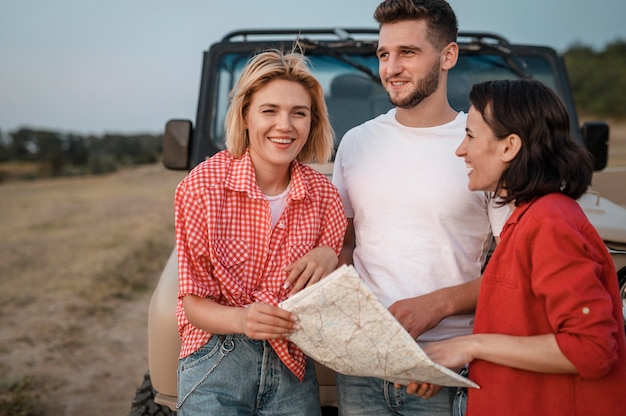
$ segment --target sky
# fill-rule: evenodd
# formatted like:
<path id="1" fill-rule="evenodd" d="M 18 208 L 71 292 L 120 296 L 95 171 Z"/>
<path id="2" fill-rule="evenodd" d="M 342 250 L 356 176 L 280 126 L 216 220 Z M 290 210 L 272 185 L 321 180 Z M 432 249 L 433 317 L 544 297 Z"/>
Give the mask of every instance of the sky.
<path id="1" fill-rule="evenodd" d="M 0 131 L 5 133 L 24 127 L 85 134 L 125 133 L 161 133 L 166 121 L 173 118 L 194 119 L 200 76 L 202 52 L 229 31 L 247 28 L 376 27 L 372 14 L 380 0 L 105 0 L 0 0 Z M 577 42 L 601 50 L 609 43 L 618 39 L 626 40 L 626 0 L 525 0 L 513 2 L 505 0 L 448 0 L 457 14 L 460 30 L 497 32 L 513 42 L 548 45 L 562 52 Z"/>

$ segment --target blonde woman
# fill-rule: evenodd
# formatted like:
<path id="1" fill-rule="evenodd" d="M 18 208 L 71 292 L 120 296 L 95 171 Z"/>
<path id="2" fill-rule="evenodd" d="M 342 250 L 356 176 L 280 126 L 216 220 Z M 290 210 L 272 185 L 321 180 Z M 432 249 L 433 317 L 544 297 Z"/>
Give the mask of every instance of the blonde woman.
<path id="1" fill-rule="evenodd" d="M 347 223 L 338 194 L 328 179 L 302 162 L 325 162 L 331 157 L 333 137 L 320 84 L 310 72 L 302 54 L 267 51 L 252 57 L 231 93 L 232 101 L 226 117 L 226 149 L 200 164 L 178 185 L 175 198 L 177 251 L 179 262 L 179 297 L 177 314 L 182 345 L 178 375 L 178 414 L 184 416 L 206 414 L 233 415 L 269 414 L 274 415 L 320 415 L 320 406 L 314 366 L 295 345 L 283 337 L 298 328 L 292 314 L 278 307 L 278 303 L 302 288 L 314 284 L 336 267 Z"/>

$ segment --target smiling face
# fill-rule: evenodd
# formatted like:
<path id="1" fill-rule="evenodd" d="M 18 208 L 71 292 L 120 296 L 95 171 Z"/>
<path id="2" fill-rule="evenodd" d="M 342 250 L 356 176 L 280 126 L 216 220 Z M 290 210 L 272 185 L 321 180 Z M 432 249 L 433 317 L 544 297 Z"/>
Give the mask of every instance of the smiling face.
<path id="1" fill-rule="evenodd" d="M 278 79 L 269 82 L 256 92 L 252 97 L 245 118 L 248 134 L 250 155 L 256 170 L 264 170 L 273 171 L 277 169 L 286 171 L 290 164 L 298 155 L 307 141 L 311 126 L 311 97 L 303 85 L 297 82 Z"/>
<path id="2" fill-rule="evenodd" d="M 518 145 L 520 144 L 518 135 L 512 134 L 503 139 L 498 139 L 484 119 L 481 113 L 472 106 L 469 110 L 467 118 L 465 138 L 456 151 L 456 155 L 464 159 L 468 170 L 469 181 L 468 188 L 473 191 L 485 191 L 492 192 L 496 190 L 499 181 L 508 164 L 515 156 L 519 150 Z"/>
<path id="3" fill-rule="evenodd" d="M 379 60 L 379 74 L 383 85 L 388 93 L 391 104 L 401 108 L 411 108 L 416 106 L 436 91 L 439 85 L 441 68 L 441 54 L 429 40 L 427 36 L 427 24 L 425 20 L 410 20 L 383 24 L 380 29 L 377 53 Z"/>

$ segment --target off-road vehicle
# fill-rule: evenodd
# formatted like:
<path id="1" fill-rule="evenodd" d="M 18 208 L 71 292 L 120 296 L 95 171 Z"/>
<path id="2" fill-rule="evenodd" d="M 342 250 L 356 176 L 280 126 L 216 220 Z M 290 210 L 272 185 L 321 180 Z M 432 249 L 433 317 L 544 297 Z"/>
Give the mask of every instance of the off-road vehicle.
<path id="1" fill-rule="evenodd" d="M 229 33 L 204 52 L 196 120 L 170 120 L 165 127 L 163 163 L 169 169 L 187 170 L 224 148 L 224 120 L 228 104 L 228 94 L 249 58 L 257 51 L 272 48 L 293 50 L 295 39 L 310 61 L 313 72 L 323 85 L 330 118 L 337 137 L 337 144 L 348 129 L 389 110 L 391 106 L 378 77 L 378 63 L 375 53 L 378 31 L 374 29 L 335 28 L 324 29 L 242 30 Z M 448 89 L 449 101 L 456 110 L 467 112 L 469 88 L 475 83 L 487 80 L 531 77 L 545 83 L 560 95 L 570 110 L 572 134 L 592 152 L 598 173 L 606 167 L 609 126 L 602 122 L 589 122 L 580 127 L 565 66 L 561 57 L 550 47 L 511 44 L 502 36 L 486 33 L 459 33 L 460 56 L 457 65 L 450 71 Z M 168 414 L 176 409 L 177 360 L 180 346 L 175 315 L 177 292 L 177 258 L 172 252 L 151 300 L 149 311 L 149 368 L 132 404 L 131 415 Z M 626 204 L 623 188 L 625 173 L 621 177 L 608 180 L 593 179 L 601 182 L 602 196 L 595 188 L 581 198 L 580 203 L 610 250 L 617 267 L 623 298 L 626 284 L 626 211 L 620 204 Z M 321 398 L 325 413 L 331 414 L 336 399 L 334 374 L 330 370 L 321 368 L 318 372 Z M 330 176 L 333 164 L 316 167 Z M 614 181 L 622 186 L 613 186 Z"/>

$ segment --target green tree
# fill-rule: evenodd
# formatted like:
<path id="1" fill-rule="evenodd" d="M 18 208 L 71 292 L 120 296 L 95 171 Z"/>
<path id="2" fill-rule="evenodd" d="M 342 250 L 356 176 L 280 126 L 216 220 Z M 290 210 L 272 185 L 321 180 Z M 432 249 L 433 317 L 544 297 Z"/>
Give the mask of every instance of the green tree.
<path id="1" fill-rule="evenodd" d="M 573 94 L 579 113 L 600 117 L 607 117 L 622 118 L 626 116 L 626 60 L 626 40 L 616 40 L 606 46 L 604 50 L 597 52 L 590 47 L 580 44 L 570 47 L 564 54 L 564 58 L 568 71 Z"/>
<path id="2" fill-rule="evenodd" d="M 35 131 L 33 134 L 35 145 L 35 152 L 36 158 L 41 164 L 40 168 L 45 173 L 52 176 L 57 176 L 61 175 L 68 161 L 68 158 L 64 148 L 64 142 L 59 133 L 47 131 Z"/>
<path id="3" fill-rule="evenodd" d="M 9 134 L 10 139 L 9 142 L 9 150 L 12 160 L 19 161 L 32 161 L 36 159 L 36 145 L 34 137 L 34 132 L 32 129 L 22 128 L 15 132 Z"/>

